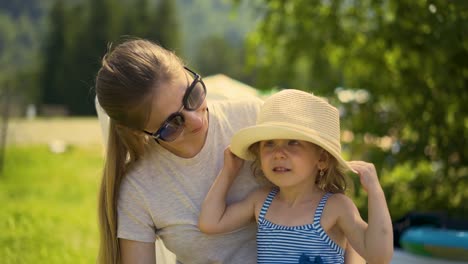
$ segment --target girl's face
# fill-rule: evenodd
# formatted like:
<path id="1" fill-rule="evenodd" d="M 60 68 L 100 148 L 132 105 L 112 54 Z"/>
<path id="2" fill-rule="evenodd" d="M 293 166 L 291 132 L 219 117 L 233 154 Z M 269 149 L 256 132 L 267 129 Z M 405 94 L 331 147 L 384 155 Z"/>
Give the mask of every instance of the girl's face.
<path id="1" fill-rule="evenodd" d="M 208 121 L 206 98 L 198 109 L 190 111 L 182 107 L 184 96 L 188 88 L 193 83 L 193 77 L 181 67 L 180 73 L 176 79 L 160 84 L 156 91 L 153 99 L 152 110 L 148 124 L 146 128 L 147 131 L 157 131 L 166 121 L 171 115 L 180 111 L 184 119 L 183 131 L 172 141 L 168 142 L 161 140 L 158 141 L 162 146 L 176 155 L 187 158 L 195 156 L 200 151 L 204 144 L 208 129 Z"/>
<path id="2" fill-rule="evenodd" d="M 315 184 L 315 177 L 317 173 L 320 156 L 320 148 L 310 142 L 298 140 L 282 139 L 261 141 L 259 145 L 259 151 L 262 170 L 267 179 L 277 186 L 280 187 L 291 187 L 306 184 Z"/>

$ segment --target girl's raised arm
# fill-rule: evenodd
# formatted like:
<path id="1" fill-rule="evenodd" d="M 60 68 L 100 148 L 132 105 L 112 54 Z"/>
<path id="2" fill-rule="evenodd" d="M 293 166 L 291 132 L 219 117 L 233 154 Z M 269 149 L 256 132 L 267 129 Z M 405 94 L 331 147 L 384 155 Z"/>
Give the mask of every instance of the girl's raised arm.
<path id="1" fill-rule="evenodd" d="M 378 180 L 376 170 L 373 164 L 361 161 L 352 161 L 347 164 L 359 174 L 361 183 L 368 196 L 368 223 L 365 223 L 360 216 L 356 207 L 349 198 L 343 201 L 343 205 L 347 208 L 338 220 L 339 224 L 355 250 L 370 263 L 390 263 L 393 255 L 393 232 L 391 219 L 383 191 Z"/>
<path id="2" fill-rule="evenodd" d="M 254 219 L 254 201 L 251 195 L 245 199 L 228 206 L 226 204 L 226 196 L 231 185 L 243 164 L 243 160 L 234 155 L 228 146 L 224 152 L 224 165 L 210 189 L 202 205 L 199 220 L 199 228 L 203 233 L 212 234 L 223 233 L 232 231 L 246 225 Z"/>

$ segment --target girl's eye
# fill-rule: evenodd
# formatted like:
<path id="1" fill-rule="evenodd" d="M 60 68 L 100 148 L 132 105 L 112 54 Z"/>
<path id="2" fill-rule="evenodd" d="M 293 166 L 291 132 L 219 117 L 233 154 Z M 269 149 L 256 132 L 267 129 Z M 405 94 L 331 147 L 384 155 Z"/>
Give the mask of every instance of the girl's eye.
<path id="1" fill-rule="evenodd" d="M 274 142 L 272 140 L 268 140 L 263 142 L 263 146 L 268 147 L 274 146 Z"/>
<path id="2" fill-rule="evenodd" d="M 288 145 L 298 145 L 301 143 L 297 140 L 289 140 Z"/>

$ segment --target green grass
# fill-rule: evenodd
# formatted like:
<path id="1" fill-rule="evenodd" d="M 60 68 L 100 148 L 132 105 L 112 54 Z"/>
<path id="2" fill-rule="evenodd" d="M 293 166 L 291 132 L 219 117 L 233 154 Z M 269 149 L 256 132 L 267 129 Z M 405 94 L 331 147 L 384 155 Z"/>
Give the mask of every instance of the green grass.
<path id="1" fill-rule="evenodd" d="M 100 180 L 103 156 L 101 146 L 69 147 L 68 151 L 62 154 L 52 154 L 46 145 L 36 145 L 34 146 L 8 146 L 5 152 L 4 168 L 0 176 L 0 202 L 1 206 L 0 215 L 0 262 L 5 264 L 32 263 L 94 263 L 96 258 L 98 241 L 97 218 L 96 206 L 98 185 Z"/>

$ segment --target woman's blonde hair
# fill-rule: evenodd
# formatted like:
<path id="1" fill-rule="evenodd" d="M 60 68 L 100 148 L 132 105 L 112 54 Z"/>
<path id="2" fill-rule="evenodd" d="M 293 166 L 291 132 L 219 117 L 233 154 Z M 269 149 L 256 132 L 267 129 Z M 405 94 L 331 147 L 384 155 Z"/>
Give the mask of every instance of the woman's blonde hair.
<path id="1" fill-rule="evenodd" d="M 96 76 L 96 95 L 99 103 L 110 118 L 109 134 L 103 176 L 100 188 L 98 208 L 100 243 L 97 263 L 114 264 L 121 263 L 119 243 L 117 235 L 117 201 L 121 182 L 129 167 L 143 156 L 145 147 L 150 139 L 141 132 L 147 124 L 151 110 L 151 105 L 155 91 L 160 85 L 173 79 L 183 65 L 182 61 L 173 53 L 147 40 L 135 39 L 123 42 L 107 53 L 102 60 L 102 65 Z"/>
<path id="2" fill-rule="evenodd" d="M 324 151 L 327 156 L 327 169 L 323 170 L 323 175 L 318 174 L 316 178 L 316 184 L 318 188 L 326 192 L 337 193 L 345 193 L 348 189 L 348 188 L 353 186 L 352 182 L 347 178 L 345 173 L 345 169 L 340 166 L 338 162 L 334 157 L 321 147 L 313 144 L 318 148 Z M 254 176 L 263 184 L 274 185 L 267 180 L 261 168 L 260 151 L 260 142 L 256 142 L 250 146 L 248 150 L 255 158 L 251 166 Z"/>

